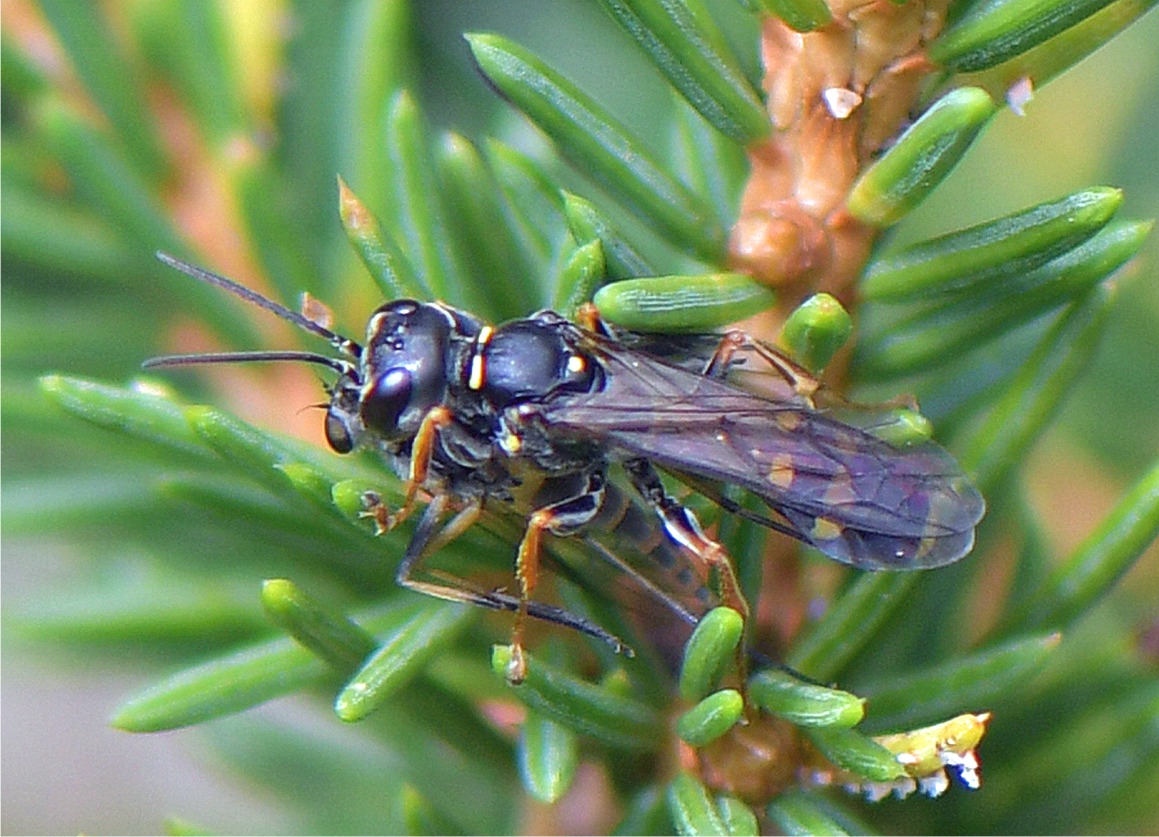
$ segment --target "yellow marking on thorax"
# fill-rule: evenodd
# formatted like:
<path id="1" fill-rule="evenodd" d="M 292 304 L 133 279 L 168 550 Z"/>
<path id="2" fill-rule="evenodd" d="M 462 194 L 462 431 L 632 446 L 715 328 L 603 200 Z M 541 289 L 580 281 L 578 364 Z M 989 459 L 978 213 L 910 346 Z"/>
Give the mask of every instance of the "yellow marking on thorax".
<path id="1" fill-rule="evenodd" d="M 468 385 L 471 390 L 478 390 L 483 387 L 485 380 L 485 361 L 482 351 L 483 347 L 489 343 L 494 331 L 490 325 L 482 327 L 476 339 L 476 348 L 472 358 Z"/>
<path id="2" fill-rule="evenodd" d="M 522 446 L 522 440 L 520 436 L 508 430 L 504 434 L 498 441 L 501 448 L 509 455 L 516 456 L 521 452 Z"/>

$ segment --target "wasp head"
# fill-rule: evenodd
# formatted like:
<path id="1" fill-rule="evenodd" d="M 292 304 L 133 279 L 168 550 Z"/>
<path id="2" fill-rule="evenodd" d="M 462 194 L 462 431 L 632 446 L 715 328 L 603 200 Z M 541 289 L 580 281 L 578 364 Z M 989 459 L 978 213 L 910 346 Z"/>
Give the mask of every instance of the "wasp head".
<path id="1" fill-rule="evenodd" d="M 375 311 L 368 322 L 366 346 L 361 356 L 357 411 L 358 427 L 388 442 L 398 442 L 415 436 L 424 417 L 432 408 L 446 401 L 452 388 L 456 386 L 468 361 L 471 344 L 482 326 L 475 318 L 440 303 L 424 303 L 405 299 L 388 302 Z M 330 414 L 337 421 L 349 416 L 350 396 L 345 390 L 335 389 Z"/>

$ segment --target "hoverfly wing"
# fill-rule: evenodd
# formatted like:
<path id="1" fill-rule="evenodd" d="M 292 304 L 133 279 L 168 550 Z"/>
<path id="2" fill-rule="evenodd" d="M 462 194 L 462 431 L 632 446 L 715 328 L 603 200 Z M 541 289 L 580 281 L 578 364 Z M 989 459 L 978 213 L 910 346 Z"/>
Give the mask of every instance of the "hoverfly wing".
<path id="1" fill-rule="evenodd" d="M 762 498 L 800 539 L 835 559 L 865 569 L 912 569 L 936 567 L 962 558 L 973 546 L 974 528 L 984 512 L 984 501 L 949 454 L 933 442 L 899 449 L 864 431 L 832 419 L 821 412 L 778 402 L 601 340 L 590 340 L 607 374 L 601 391 L 557 399 L 542 406 L 548 427 L 608 443 L 624 455 L 641 457 L 677 474 L 684 472 L 713 482 L 738 485 Z"/>

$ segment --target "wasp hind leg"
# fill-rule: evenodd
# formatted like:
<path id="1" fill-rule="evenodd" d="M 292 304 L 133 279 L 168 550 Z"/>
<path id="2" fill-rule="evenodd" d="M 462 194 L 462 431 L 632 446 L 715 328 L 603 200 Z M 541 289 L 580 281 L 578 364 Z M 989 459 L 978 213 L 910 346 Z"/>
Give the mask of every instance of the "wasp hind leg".
<path id="1" fill-rule="evenodd" d="M 733 609 L 739 613 L 745 626 L 749 624 L 750 608 L 738 582 L 731 558 L 723 546 L 704 533 L 694 514 L 667 493 L 655 468 L 646 459 L 632 459 L 624 462 L 624 467 L 634 486 L 648 505 L 657 513 L 668 536 L 691 554 L 702 571 L 703 583 L 708 584 L 714 570 L 720 582 L 720 598 L 722 605 Z M 747 681 L 747 660 L 744 642 L 737 644 L 734 661 L 742 691 Z"/>
<path id="2" fill-rule="evenodd" d="M 741 352 L 751 352 L 772 369 L 773 373 L 791 389 L 787 396 L 810 408 L 815 406 L 814 398 L 822 388 L 821 380 L 808 370 L 771 345 L 751 337 L 739 330 L 729 330 L 722 335 L 719 344 L 701 372 L 708 378 L 723 379 L 733 367 L 735 357 Z"/>
<path id="3" fill-rule="evenodd" d="M 919 412 L 919 405 L 913 395 L 903 394 L 882 402 L 866 403 L 851 401 L 825 387 L 814 373 L 797 363 L 777 348 L 763 341 L 743 336 L 741 348 L 750 350 L 774 370 L 775 374 L 786 382 L 792 389 L 794 396 L 810 408 L 831 407 L 868 412 L 881 412 L 902 409 Z M 704 374 L 715 377 L 709 370 Z"/>
<path id="4" fill-rule="evenodd" d="M 667 493 L 656 470 L 646 459 L 632 459 L 624 462 L 624 467 L 634 486 L 646 503 L 656 511 L 669 537 L 692 554 L 703 568 L 705 583 L 713 570 L 719 574 L 722 604 L 738 611 L 747 624 L 750 613 L 748 605 L 737 580 L 731 559 L 724 547 L 704 533 L 693 513 Z"/>

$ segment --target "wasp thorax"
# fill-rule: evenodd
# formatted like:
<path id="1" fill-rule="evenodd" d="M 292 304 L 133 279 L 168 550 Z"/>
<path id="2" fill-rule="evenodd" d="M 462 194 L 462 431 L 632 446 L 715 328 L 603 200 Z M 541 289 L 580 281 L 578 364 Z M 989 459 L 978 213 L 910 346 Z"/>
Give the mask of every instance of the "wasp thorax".
<path id="1" fill-rule="evenodd" d="M 528 397 L 542 398 L 557 392 L 590 392 L 596 384 L 597 365 L 587 356 L 578 352 L 562 337 L 559 329 L 537 321 L 525 321 L 506 326 L 495 334 L 485 347 L 485 374 L 482 388 L 487 399 L 500 406 Z"/>

